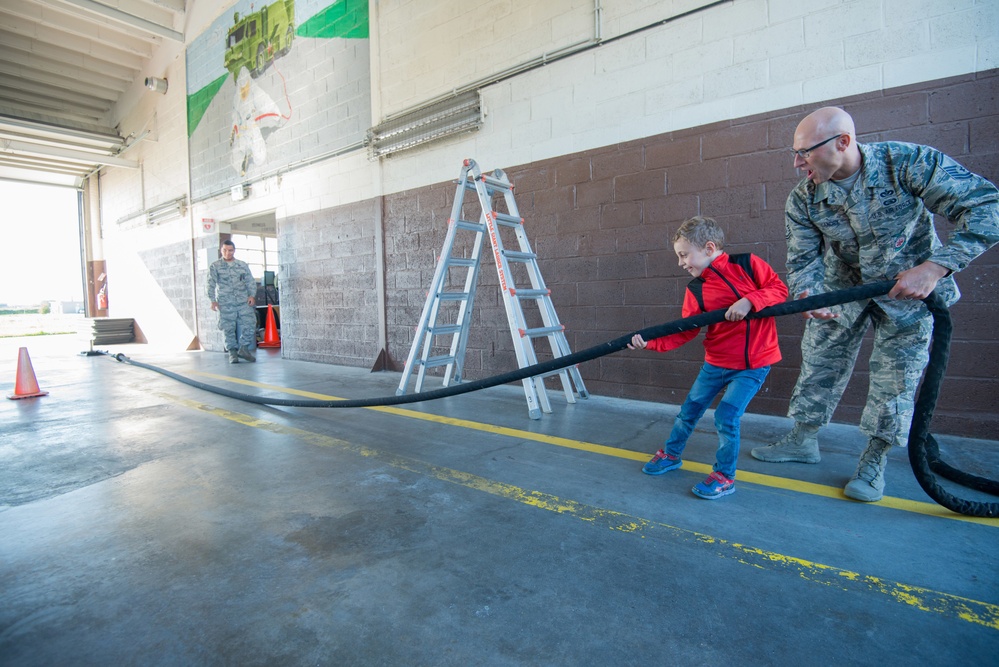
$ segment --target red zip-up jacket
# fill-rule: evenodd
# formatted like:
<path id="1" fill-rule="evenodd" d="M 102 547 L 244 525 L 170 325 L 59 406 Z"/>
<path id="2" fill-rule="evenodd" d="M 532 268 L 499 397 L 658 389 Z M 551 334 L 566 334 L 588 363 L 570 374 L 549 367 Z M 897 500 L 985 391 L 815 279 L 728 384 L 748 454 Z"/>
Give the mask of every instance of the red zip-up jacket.
<path id="1" fill-rule="evenodd" d="M 729 307 L 741 298 L 747 298 L 752 304 L 754 312 L 785 301 L 788 295 L 788 287 L 764 260 L 752 254 L 729 255 L 723 252 L 696 278 L 687 285 L 682 310 L 683 318 L 706 312 Z M 732 370 L 756 369 L 775 363 L 781 359 L 774 317 L 733 322 L 726 320 L 709 326 L 704 341 L 705 361 L 715 366 Z M 678 348 L 695 337 L 699 328 L 647 341 L 647 349 L 664 352 Z"/>

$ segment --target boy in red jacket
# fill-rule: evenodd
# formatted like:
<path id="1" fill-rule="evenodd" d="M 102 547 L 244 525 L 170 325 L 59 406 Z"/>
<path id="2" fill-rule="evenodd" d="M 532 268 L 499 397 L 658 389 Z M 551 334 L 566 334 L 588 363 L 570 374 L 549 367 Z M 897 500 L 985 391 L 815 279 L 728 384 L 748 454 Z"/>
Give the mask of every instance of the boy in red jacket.
<path id="1" fill-rule="evenodd" d="M 686 290 L 682 310 L 683 318 L 726 307 L 725 321 L 709 326 L 704 340 L 705 362 L 678 414 L 667 442 L 642 469 L 646 474 L 659 475 L 681 467 L 681 455 L 695 426 L 720 391 L 726 391 L 715 411 L 715 424 L 720 439 L 712 474 L 691 489 L 700 498 L 714 499 L 733 493 L 737 459 L 740 446 L 740 419 L 767 376 L 771 365 L 781 359 L 774 318 L 745 320 L 747 314 L 787 300 L 788 288 L 765 261 L 752 254 L 729 255 L 723 251 L 724 233 L 712 218 L 694 217 L 684 222 L 672 239 L 680 266 L 694 276 Z M 677 348 L 694 338 L 700 329 L 696 329 L 647 341 L 636 333 L 629 345 L 630 349 L 648 349 L 664 352 Z"/>

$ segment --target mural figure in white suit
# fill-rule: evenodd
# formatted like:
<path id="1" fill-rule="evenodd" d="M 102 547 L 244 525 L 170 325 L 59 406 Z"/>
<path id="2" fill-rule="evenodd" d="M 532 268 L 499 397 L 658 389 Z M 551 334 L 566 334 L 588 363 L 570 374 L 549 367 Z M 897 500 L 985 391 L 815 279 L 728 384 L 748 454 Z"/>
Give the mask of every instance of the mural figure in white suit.
<path id="1" fill-rule="evenodd" d="M 275 129 L 283 124 L 284 118 L 274 100 L 254 82 L 246 68 L 241 68 L 236 81 L 236 93 L 233 100 L 232 125 L 230 139 L 232 150 L 231 162 L 233 167 L 241 176 L 245 175 L 251 164 L 261 166 L 266 162 L 267 150 L 262 130 L 268 128 Z"/>

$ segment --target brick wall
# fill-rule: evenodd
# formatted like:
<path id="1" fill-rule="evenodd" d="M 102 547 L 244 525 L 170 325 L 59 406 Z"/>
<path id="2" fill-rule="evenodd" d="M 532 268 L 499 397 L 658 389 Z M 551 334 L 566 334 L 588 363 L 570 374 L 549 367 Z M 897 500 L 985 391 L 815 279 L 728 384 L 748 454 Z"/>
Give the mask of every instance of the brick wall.
<path id="1" fill-rule="evenodd" d="M 139 255 L 154 280 L 170 303 L 176 310 L 185 324 L 194 331 L 195 327 L 194 301 L 192 297 L 190 280 L 192 261 L 192 245 L 190 241 L 183 241 L 152 250 L 140 251 Z"/>
<path id="2" fill-rule="evenodd" d="M 787 153 L 796 124 L 814 106 L 793 108 L 699 127 L 506 169 L 516 188 L 518 206 L 573 350 L 580 350 L 632 331 L 679 317 L 683 290 L 690 278 L 678 268 L 669 238 L 683 220 L 696 213 L 716 218 L 725 228 L 729 252 L 756 252 L 783 274 L 785 254 L 783 209 L 787 194 L 798 180 Z M 999 180 L 999 74 L 993 71 L 829 101 L 845 107 L 855 117 L 861 141 L 904 140 L 932 144 L 990 180 Z M 999 373 L 999 338 L 994 326 L 999 255 L 994 249 L 957 277 L 965 296 L 953 310 L 955 321 L 954 353 L 934 423 L 935 431 L 992 438 L 999 428 L 999 416 L 992 388 Z M 455 185 L 439 184 L 386 197 L 384 211 L 389 352 L 398 366 L 404 362 L 443 240 Z M 580 369 L 589 390 L 595 394 L 681 403 L 704 357 L 698 340 L 671 354 L 623 352 L 587 363 Z M 465 367 L 469 380 L 516 367 L 492 261 L 486 258 L 480 279 Z M 783 415 L 799 369 L 802 319 L 789 317 L 779 323 L 784 361 L 776 366 L 750 409 L 754 412 Z M 866 349 L 834 420 L 857 422 L 867 390 Z M 939 221 L 943 238 L 950 223 Z"/>
<path id="3" fill-rule="evenodd" d="M 220 258 L 219 250 L 222 238 L 217 234 L 196 237 L 192 244 L 197 262 L 195 297 L 198 304 L 197 311 L 197 327 L 199 342 L 203 349 L 222 352 L 225 348 L 224 334 L 218 328 L 218 312 L 210 310 L 210 301 L 207 295 L 207 286 L 210 264 Z"/>
<path id="4" fill-rule="evenodd" d="M 287 218 L 280 222 L 279 233 L 282 355 L 287 358 L 350 366 L 371 367 L 378 353 L 378 306 L 375 234 L 372 202 L 363 202 Z"/>

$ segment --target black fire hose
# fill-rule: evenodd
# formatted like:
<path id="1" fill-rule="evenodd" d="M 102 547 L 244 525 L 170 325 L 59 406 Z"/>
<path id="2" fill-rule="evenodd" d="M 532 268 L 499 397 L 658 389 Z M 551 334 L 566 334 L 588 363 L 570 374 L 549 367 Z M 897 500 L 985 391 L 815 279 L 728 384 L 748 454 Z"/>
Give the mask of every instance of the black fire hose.
<path id="1" fill-rule="evenodd" d="M 556 371 L 626 349 L 635 333 L 648 340 L 703 327 L 723 321 L 726 309 L 719 309 L 649 327 L 584 350 L 495 376 L 419 393 L 363 399 L 333 400 L 271 398 L 245 394 L 197 381 L 161 368 L 135 361 L 122 354 L 102 353 L 118 361 L 159 373 L 193 387 L 234 399 L 265 405 L 312 408 L 356 408 L 397 405 L 434 400 L 472 392 Z M 918 422 L 914 419 L 909 441 L 909 456 L 918 482 L 934 500 L 953 511 L 974 516 L 998 516 L 999 512 L 994 505 L 966 501 L 952 497 L 935 482 L 933 471 L 959 482 L 955 477 L 968 476 L 940 462 L 937 443 L 928 432 L 929 422 L 938 396 L 949 354 L 951 327 L 949 312 L 939 297 L 933 293 L 925 301 L 934 317 L 934 333 L 930 364 L 919 394 L 916 409 L 920 431 L 915 430 Z M 775 305 L 747 315 L 747 320 L 783 316 L 869 299 L 887 294 L 896 283 L 893 279 L 825 293 Z M 976 488 L 999 487 L 994 481 L 975 478 Z M 937 330 L 938 317 L 942 320 L 939 336 Z"/>
<path id="2" fill-rule="evenodd" d="M 933 328 L 930 357 L 916 401 L 914 415 L 908 438 L 908 457 L 916 479 L 925 492 L 939 504 L 957 513 L 978 517 L 999 517 L 999 503 L 989 503 L 966 500 L 953 495 L 943 488 L 937 481 L 934 473 L 964 486 L 994 495 L 999 495 L 999 483 L 957 470 L 940 459 L 938 443 L 928 429 L 939 395 L 946 368 L 949 360 L 952 326 L 949 310 L 941 297 L 933 291 L 924 301 L 933 318 Z"/>
<path id="3" fill-rule="evenodd" d="M 272 398 L 245 394 L 196 381 L 164 369 L 134 361 L 122 354 L 107 354 L 118 361 L 157 372 L 194 387 L 232 398 L 264 405 L 315 408 L 352 408 L 386 406 L 428 401 L 472 392 L 556 371 L 626 349 L 634 334 L 628 334 L 611 341 L 577 352 L 499 375 L 419 393 L 363 399 L 333 400 Z M 757 319 L 798 313 L 888 294 L 895 281 L 883 281 L 781 303 L 747 315 L 747 319 Z M 723 322 L 726 309 L 719 309 L 690 317 L 672 321 L 635 332 L 647 340 Z"/>

